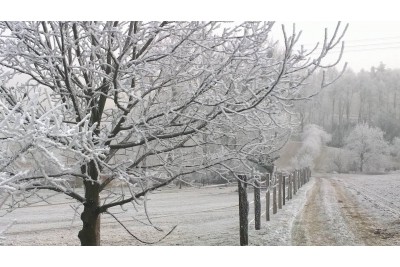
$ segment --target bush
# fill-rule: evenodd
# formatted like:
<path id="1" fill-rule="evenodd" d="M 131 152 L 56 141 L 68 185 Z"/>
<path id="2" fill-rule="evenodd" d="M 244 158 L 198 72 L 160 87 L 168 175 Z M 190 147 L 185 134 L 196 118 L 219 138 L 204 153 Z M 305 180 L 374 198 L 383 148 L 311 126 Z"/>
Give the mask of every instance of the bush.
<path id="1" fill-rule="evenodd" d="M 345 148 L 349 150 L 354 154 L 354 158 L 357 162 L 358 166 L 358 170 L 361 172 L 367 171 L 368 172 L 383 171 L 387 166 L 389 164 L 389 160 L 388 156 L 390 151 L 389 149 L 389 145 L 384 138 L 384 134 L 382 130 L 378 128 L 371 127 L 367 124 L 357 124 L 353 129 L 348 136 L 345 141 L 346 145 Z"/>

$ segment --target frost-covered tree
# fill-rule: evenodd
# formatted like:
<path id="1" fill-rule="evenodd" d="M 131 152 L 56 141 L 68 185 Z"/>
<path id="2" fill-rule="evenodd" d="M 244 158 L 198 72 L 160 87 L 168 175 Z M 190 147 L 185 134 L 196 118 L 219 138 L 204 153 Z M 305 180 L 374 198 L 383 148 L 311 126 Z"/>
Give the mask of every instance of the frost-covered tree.
<path id="1" fill-rule="evenodd" d="M 333 170 L 338 172 L 341 173 L 346 173 L 350 171 L 357 171 L 358 166 L 358 162 L 356 159 L 357 157 L 354 152 L 343 148 L 336 148 L 338 149 L 332 152 L 334 153 L 331 153 L 331 164 L 328 164 L 328 166 L 331 165 Z"/>
<path id="2" fill-rule="evenodd" d="M 395 157 L 399 158 L 400 156 L 400 138 L 398 137 L 397 137 L 393 139 L 391 147 L 391 154 Z"/>
<path id="3" fill-rule="evenodd" d="M 344 142 L 346 143 L 345 147 L 356 155 L 358 163 L 359 169 L 362 172 L 366 170 L 366 166 L 369 170 L 373 170 L 380 167 L 384 165 L 385 156 L 389 154 L 389 146 L 387 142 L 384 138 L 384 134 L 382 130 L 375 127 L 371 127 L 367 124 L 357 124 L 354 128 L 350 133 Z"/>
<path id="4" fill-rule="evenodd" d="M 282 26 L 283 43 L 271 42 L 270 33 L 274 23 L 250 22 L 239 24 L 228 24 L 213 22 L 1 22 L 0 27 L 0 63 L 1 67 L 0 120 L 1 153 L 0 186 L 3 195 L 11 195 L 10 208 L 17 200 L 20 204 L 29 196 L 50 190 L 66 194 L 83 205 L 81 217 L 83 227 L 78 236 L 82 245 L 100 245 L 100 215 L 106 213 L 114 216 L 110 209 L 130 203 L 136 205 L 145 199 L 146 194 L 190 174 L 207 170 L 222 176 L 251 170 L 246 160 L 250 156 L 265 156 L 277 150 L 290 134 L 294 123 L 290 118 L 294 101 L 308 98 L 308 96 L 297 97 L 314 71 L 335 66 L 322 62 L 329 51 L 340 44 L 344 33 L 339 24 L 330 38 L 327 34 L 317 53 L 296 46 L 301 34 L 294 29 L 289 35 Z M 83 193 L 75 189 L 76 181 L 83 183 Z"/>
<path id="5" fill-rule="evenodd" d="M 314 167 L 314 161 L 319 155 L 321 151 L 323 145 L 324 145 L 331 140 L 331 136 L 325 132 L 323 128 L 314 124 L 310 124 L 305 126 L 303 131 L 301 135 L 302 144 L 296 156 L 292 160 L 295 168 Z"/>
<path id="6" fill-rule="evenodd" d="M 394 138 L 391 144 L 390 149 L 390 153 L 392 157 L 393 161 L 393 165 L 392 167 L 396 168 L 394 169 L 399 169 L 400 165 L 399 166 L 400 160 L 400 139 L 399 137 L 395 137 L 397 138 Z"/>

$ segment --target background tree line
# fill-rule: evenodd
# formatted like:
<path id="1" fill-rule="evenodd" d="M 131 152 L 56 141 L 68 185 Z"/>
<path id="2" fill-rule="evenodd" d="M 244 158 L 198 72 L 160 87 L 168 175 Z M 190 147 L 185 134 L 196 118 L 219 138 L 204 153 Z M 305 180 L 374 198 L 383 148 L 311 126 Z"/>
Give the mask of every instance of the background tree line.
<path id="1" fill-rule="evenodd" d="M 302 103 L 297 103 L 301 125 L 301 133 L 306 125 L 311 124 L 319 125 L 331 135 L 331 139 L 327 145 L 333 147 L 353 150 L 357 147 L 358 153 L 351 155 L 341 150 L 334 155 L 332 160 L 340 172 L 344 169 L 359 171 L 396 168 L 390 162 L 396 160 L 397 154 L 395 150 L 399 141 L 400 131 L 400 110 L 399 105 L 400 79 L 400 69 L 387 69 L 382 62 L 379 66 L 373 67 L 368 71 L 362 70 L 357 73 L 348 68 L 339 80 L 318 93 L 314 98 Z M 322 78 L 322 73 L 316 73 L 307 88 L 308 94 L 316 92 Z M 375 155 L 370 157 L 370 161 L 366 166 L 362 155 L 365 149 Z M 371 147 L 364 147 L 361 143 L 356 147 L 353 142 L 364 139 Z M 353 167 L 348 166 L 344 168 L 343 164 L 350 164 L 351 159 L 359 158 Z M 338 74 L 338 70 L 332 69 L 326 75 L 331 76 Z M 378 143 L 386 143 L 375 151 Z"/>

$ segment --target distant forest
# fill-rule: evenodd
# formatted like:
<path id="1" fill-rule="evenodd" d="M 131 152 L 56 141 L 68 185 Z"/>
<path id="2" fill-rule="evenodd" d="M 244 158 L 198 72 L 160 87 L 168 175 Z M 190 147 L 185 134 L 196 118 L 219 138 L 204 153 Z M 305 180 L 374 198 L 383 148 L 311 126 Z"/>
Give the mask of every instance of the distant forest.
<path id="1" fill-rule="evenodd" d="M 396 137 L 400 137 L 400 69 L 389 69 L 382 63 L 377 67 L 373 67 L 368 71 L 362 70 L 356 73 L 350 69 L 346 70 L 341 78 L 334 83 L 320 91 L 316 96 L 307 101 L 297 104 L 296 108 L 300 115 L 301 126 L 301 130 L 308 124 L 316 124 L 321 126 L 333 136 L 328 146 L 343 147 L 345 138 L 356 124 L 366 123 L 372 127 L 378 127 L 385 133 L 384 138 L 391 143 Z M 304 97 L 318 91 L 322 77 L 322 72 L 314 75 L 304 95 L 299 95 L 299 97 Z M 333 77 L 339 73 L 336 69 L 326 74 L 327 77 Z"/>

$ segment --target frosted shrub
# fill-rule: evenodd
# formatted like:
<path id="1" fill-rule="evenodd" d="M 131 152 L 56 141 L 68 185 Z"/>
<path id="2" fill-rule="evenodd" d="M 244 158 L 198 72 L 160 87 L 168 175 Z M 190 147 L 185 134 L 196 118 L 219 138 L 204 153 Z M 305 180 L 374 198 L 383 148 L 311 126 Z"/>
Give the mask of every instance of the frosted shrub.
<path id="1" fill-rule="evenodd" d="M 302 168 L 308 166 L 314 166 L 314 161 L 319 155 L 321 151 L 322 146 L 331 140 L 331 136 L 324 131 L 322 127 L 312 124 L 305 126 L 301 137 L 302 139 L 302 145 L 298 153 L 292 161 L 296 169 L 297 168 Z"/>
<path id="2" fill-rule="evenodd" d="M 384 134 L 382 130 L 378 128 L 371 127 L 367 124 L 359 124 L 350 132 L 349 136 L 345 139 L 346 148 L 354 153 L 354 157 L 358 164 L 358 170 L 361 172 L 367 171 L 370 172 L 380 171 L 384 170 L 387 165 L 388 158 L 389 152 L 389 146 L 386 140 L 384 140 Z"/>
<path id="3" fill-rule="evenodd" d="M 390 152 L 392 156 L 398 159 L 400 159 L 400 138 L 398 137 L 397 137 L 393 139 L 392 144 L 390 148 Z"/>
<path id="4" fill-rule="evenodd" d="M 356 171 L 355 166 L 358 164 L 355 160 L 355 156 L 356 156 L 353 152 L 345 149 L 338 149 L 340 150 L 334 152 L 332 159 L 332 164 L 333 170 L 338 172 L 341 173 L 347 173 L 351 171 Z"/>

